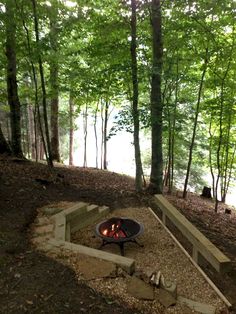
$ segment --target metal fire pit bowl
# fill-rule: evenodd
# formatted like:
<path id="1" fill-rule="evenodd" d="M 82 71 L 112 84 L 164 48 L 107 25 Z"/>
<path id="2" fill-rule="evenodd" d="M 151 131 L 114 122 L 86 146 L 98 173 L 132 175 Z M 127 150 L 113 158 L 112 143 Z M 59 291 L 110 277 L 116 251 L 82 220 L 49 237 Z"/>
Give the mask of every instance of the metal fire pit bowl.
<path id="1" fill-rule="evenodd" d="M 124 217 L 113 217 L 100 223 L 96 225 L 96 230 L 95 228 L 96 235 L 102 239 L 102 243 L 100 247 L 100 248 L 108 244 L 113 244 L 111 243 L 118 244 L 120 247 L 121 255 L 124 256 L 124 243 L 128 242 L 132 242 L 135 243 L 141 247 L 144 247 L 136 241 L 136 237 L 137 237 L 143 233 L 144 229 L 143 224 L 140 223 L 133 219 L 128 218 Z M 110 232 L 112 232 L 111 227 L 113 225 L 118 226 L 116 225 L 120 223 L 122 224 L 120 226 L 118 230 L 117 228 L 117 233 L 119 230 L 126 236 L 120 237 L 107 236 L 102 233 L 107 229 Z"/>

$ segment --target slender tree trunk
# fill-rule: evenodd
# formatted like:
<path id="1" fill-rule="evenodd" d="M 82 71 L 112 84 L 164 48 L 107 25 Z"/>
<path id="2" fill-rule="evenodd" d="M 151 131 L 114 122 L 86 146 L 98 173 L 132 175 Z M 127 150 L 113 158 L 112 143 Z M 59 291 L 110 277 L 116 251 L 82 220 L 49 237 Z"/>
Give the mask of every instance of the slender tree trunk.
<path id="1" fill-rule="evenodd" d="M 192 137 L 189 151 L 189 155 L 187 169 L 184 186 L 183 194 L 183 198 L 186 198 L 187 194 L 187 189 L 190 173 L 191 168 L 193 151 L 195 140 L 196 133 L 198 121 L 199 111 L 200 113 L 200 107 L 202 92 L 205 76 L 207 70 L 208 60 L 208 47 L 206 50 L 204 62 L 203 69 L 201 77 L 200 84 L 198 92 L 198 96 L 195 113 L 194 123 Z"/>
<path id="2" fill-rule="evenodd" d="M 45 81 L 44 76 L 43 65 L 41 57 L 40 51 L 38 51 L 38 58 L 39 70 L 41 82 L 42 95 L 43 113 L 44 121 L 45 133 L 46 137 L 47 151 L 45 151 L 47 162 L 50 167 L 53 167 L 53 161 L 52 157 L 50 141 L 49 130 L 47 113 L 46 92 Z M 38 20 L 36 6 L 36 1 L 34 0 L 30 0 L 32 1 L 33 11 L 34 22 L 35 32 L 36 41 L 38 49 L 39 49 L 39 37 Z"/>
<path id="3" fill-rule="evenodd" d="M 104 112 L 103 108 L 104 110 L 103 105 L 103 101 L 101 98 L 101 169 L 103 169 L 103 152 L 104 144 L 103 146 L 104 136 L 104 123 L 103 110 Z"/>
<path id="4" fill-rule="evenodd" d="M 40 158 L 40 139 L 38 135 L 38 131 L 40 132 L 43 145 L 44 145 L 44 149 L 46 156 L 47 161 L 48 159 L 47 152 L 42 123 L 41 120 L 41 116 L 39 103 L 38 90 L 38 82 L 37 78 L 36 69 L 33 61 L 32 60 L 32 56 L 33 52 L 31 48 L 29 31 L 26 25 L 24 18 L 22 16 L 22 21 L 24 29 L 25 29 L 27 42 L 27 46 L 29 58 L 32 72 L 32 79 L 34 90 L 35 100 L 33 114 L 34 127 L 35 143 L 35 158 L 37 163 Z M 21 14 L 23 16 L 22 11 Z"/>
<path id="5" fill-rule="evenodd" d="M 69 114 L 70 126 L 69 143 L 69 165 L 73 165 L 73 155 L 74 137 L 74 101 L 72 96 L 72 92 L 70 92 L 69 103 Z"/>
<path id="6" fill-rule="evenodd" d="M 214 199 L 216 197 L 215 192 L 215 177 L 213 169 L 212 160 L 212 143 L 213 139 L 212 128 L 212 113 L 211 116 L 209 128 L 210 141 L 209 154 L 209 161 L 210 169 L 212 180 L 212 185 L 213 195 Z"/>
<path id="7" fill-rule="evenodd" d="M 44 151 L 44 146 L 42 141 L 40 141 L 39 153 L 40 155 L 39 159 L 42 160 L 44 160 L 45 150 Z"/>
<path id="8" fill-rule="evenodd" d="M 234 144 L 234 147 L 232 155 L 229 169 L 229 173 L 226 186 L 225 193 L 225 199 L 226 201 L 226 197 L 228 192 L 230 182 L 232 178 L 232 174 L 233 166 L 235 158 L 236 150 L 236 144 Z"/>
<path id="9" fill-rule="evenodd" d="M 172 128 L 171 123 L 172 117 L 170 105 L 170 100 L 172 95 L 172 91 L 170 87 L 169 89 L 169 93 L 167 97 L 164 96 L 167 94 L 165 90 L 165 95 L 163 95 L 163 105 L 165 97 L 166 99 L 165 107 L 167 108 L 168 129 L 168 139 L 167 160 L 166 167 L 165 169 L 163 182 L 164 186 L 168 186 L 168 192 L 170 192 L 171 173 L 171 166 L 172 158 L 171 154 L 172 142 Z M 165 84 L 165 88 L 166 90 L 166 85 L 168 84 Z"/>
<path id="10" fill-rule="evenodd" d="M 11 153 L 12 153 L 10 148 L 7 142 L 8 141 L 6 141 L 1 128 L 1 124 L 0 126 L 0 154 L 4 154 L 11 155 Z"/>
<path id="11" fill-rule="evenodd" d="M 98 144 L 97 129 L 97 118 L 98 108 L 99 102 L 98 100 L 94 114 L 94 126 L 93 124 L 94 128 L 95 142 L 96 156 L 96 168 L 98 168 Z"/>
<path id="12" fill-rule="evenodd" d="M 137 23 L 136 4 L 136 0 L 131 0 L 131 8 L 132 12 L 131 19 L 131 59 L 132 81 L 133 87 L 132 108 L 133 122 L 134 132 L 133 134 L 134 138 L 135 160 L 136 168 L 135 183 L 136 191 L 141 191 L 143 184 L 142 179 L 143 171 L 142 167 L 140 147 L 139 136 L 139 131 L 140 127 L 139 120 L 138 99 L 139 95 L 138 76 L 137 59 Z"/>
<path id="13" fill-rule="evenodd" d="M 11 136 L 11 131 L 10 122 L 10 118 L 8 114 L 6 117 L 7 121 L 6 119 L 7 133 L 8 144 L 10 142 Z"/>
<path id="14" fill-rule="evenodd" d="M 107 134 L 108 118 L 109 103 L 108 99 L 105 104 L 104 119 L 104 128 L 103 141 L 104 139 L 103 146 L 104 146 L 103 153 L 103 169 L 107 170 Z"/>
<path id="15" fill-rule="evenodd" d="M 86 105 L 83 117 L 84 123 L 83 122 L 84 126 L 84 156 L 83 167 L 87 167 L 87 136 L 88 128 L 87 130 L 88 114 L 88 106 L 86 101 Z"/>
<path id="16" fill-rule="evenodd" d="M 26 151 L 25 155 L 26 155 L 26 153 L 28 158 L 32 157 L 30 155 L 30 143 L 31 141 L 29 129 L 29 125 L 28 108 L 28 101 L 26 100 L 27 105 L 26 105 L 24 109 L 25 129 L 25 133 L 26 147 Z"/>
<path id="17" fill-rule="evenodd" d="M 58 80 L 59 74 L 58 55 L 59 51 L 58 38 L 58 28 L 57 23 L 58 11 L 57 7 L 53 5 L 51 8 L 52 9 L 50 17 L 50 36 L 51 50 L 50 73 L 51 95 L 51 141 L 52 159 L 60 163 L 59 144 L 59 119 L 58 115 L 59 111 L 58 106 L 59 108 L 59 84 Z"/>
<path id="18" fill-rule="evenodd" d="M 228 119 L 227 132 L 225 143 L 225 155 L 224 166 L 224 170 L 223 181 L 221 185 L 221 201 L 225 204 L 227 192 L 227 188 L 229 165 L 229 155 L 230 139 L 230 135 L 232 120 L 232 110 L 229 111 L 231 112 L 227 112 Z"/>
<path id="19" fill-rule="evenodd" d="M 218 171 L 216 179 L 215 192 L 216 196 L 215 203 L 215 211 L 217 214 L 219 201 L 218 198 L 218 194 L 219 180 L 222 174 L 222 167 L 221 156 L 220 156 L 223 139 L 223 114 L 225 98 L 224 95 L 225 81 L 229 71 L 231 62 L 231 56 L 228 62 L 226 70 L 222 79 L 221 85 L 220 102 L 220 110 L 219 129 L 219 139 L 217 151 L 217 169 Z"/>
<path id="20" fill-rule="evenodd" d="M 173 116 L 172 130 L 171 147 L 171 169 L 170 180 L 169 189 L 169 193 L 171 193 L 173 189 L 174 173 L 175 157 L 175 153 L 174 155 L 175 149 L 175 135 L 176 119 L 176 115 L 178 103 L 178 99 L 179 83 L 179 58 L 177 54 L 176 74 L 176 78 L 175 95 L 175 100 Z"/>
<path id="21" fill-rule="evenodd" d="M 15 8 L 15 4 L 14 0 L 7 0 L 6 3 L 6 45 L 7 67 L 7 85 L 8 103 L 10 108 L 11 136 L 11 146 L 13 155 L 22 158 L 24 157 L 21 146 L 21 116 L 20 103 L 18 95 L 17 79 L 16 60 L 16 35 L 15 14 L 14 12 Z"/>
<path id="22" fill-rule="evenodd" d="M 35 148 L 35 135 L 34 118 L 34 114 L 33 109 L 31 104 L 29 104 L 28 107 L 28 117 L 29 133 L 30 151 L 30 155 L 32 159 L 36 159 Z"/>
<path id="23" fill-rule="evenodd" d="M 162 193 L 163 162 L 162 151 L 162 109 L 163 111 L 161 92 L 162 63 L 163 48 L 162 43 L 162 33 L 161 10 L 161 0 L 152 0 L 151 24 L 152 28 L 153 46 L 153 59 L 152 70 L 151 93 L 151 112 L 152 146 L 151 170 L 149 190 L 152 193 Z"/>

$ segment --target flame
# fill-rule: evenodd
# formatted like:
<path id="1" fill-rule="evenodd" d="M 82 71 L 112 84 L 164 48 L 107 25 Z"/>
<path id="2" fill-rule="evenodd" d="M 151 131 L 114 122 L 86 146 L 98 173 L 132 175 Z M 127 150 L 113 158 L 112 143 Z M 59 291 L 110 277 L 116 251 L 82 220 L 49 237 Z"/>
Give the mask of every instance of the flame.
<path id="1" fill-rule="evenodd" d="M 106 229 L 102 231 L 103 235 L 107 236 L 108 232 L 108 229 Z"/>

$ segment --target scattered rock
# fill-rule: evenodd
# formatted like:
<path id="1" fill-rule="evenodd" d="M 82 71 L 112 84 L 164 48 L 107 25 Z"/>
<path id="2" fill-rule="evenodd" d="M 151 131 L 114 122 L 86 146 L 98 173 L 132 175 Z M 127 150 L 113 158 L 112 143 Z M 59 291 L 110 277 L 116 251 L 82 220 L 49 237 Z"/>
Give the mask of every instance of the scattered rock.
<path id="1" fill-rule="evenodd" d="M 153 270 L 144 270 L 146 271 L 142 273 L 142 275 L 141 279 L 147 283 L 150 283 L 150 279 L 153 274 Z"/>
<path id="2" fill-rule="evenodd" d="M 160 271 L 156 272 L 155 272 L 151 275 L 150 282 L 157 287 L 159 286 L 161 277 L 162 277 L 164 278 Z"/>
<path id="3" fill-rule="evenodd" d="M 198 302 L 191 300 L 181 296 L 178 296 L 178 299 L 177 299 L 180 304 L 182 304 L 186 305 L 190 308 L 194 310 L 203 314 L 215 314 L 216 312 L 216 308 L 214 306 Z"/>
<path id="4" fill-rule="evenodd" d="M 134 276 L 133 276 L 127 285 L 127 292 L 134 297 L 138 299 L 149 300 L 154 300 L 154 288 L 146 283 L 142 280 Z"/>
<path id="5" fill-rule="evenodd" d="M 176 283 L 168 281 L 169 280 L 165 280 L 164 276 L 162 274 L 160 277 L 160 287 L 167 291 L 176 299 L 177 297 L 177 287 Z"/>
<path id="6" fill-rule="evenodd" d="M 129 276 L 127 272 L 125 271 L 120 267 L 118 267 L 117 270 L 117 275 L 118 277 L 122 277 L 125 278 Z"/>
<path id="7" fill-rule="evenodd" d="M 78 267 L 79 271 L 83 274 L 83 276 L 86 280 L 90 280 L 99 278 L 110 277 L 116 277 L 116 265 L 108 261 L 101 260 L 85 256 L 79 260 L 78 263 Z"/>
<path id="8" fill-rule="evenodd" d="M 161 288 L 157 290 L 157 292 L 156 297 L 159 302 L 166 308 L 167 308 L 176 304 L 176 299 L 167 291 Z"/>

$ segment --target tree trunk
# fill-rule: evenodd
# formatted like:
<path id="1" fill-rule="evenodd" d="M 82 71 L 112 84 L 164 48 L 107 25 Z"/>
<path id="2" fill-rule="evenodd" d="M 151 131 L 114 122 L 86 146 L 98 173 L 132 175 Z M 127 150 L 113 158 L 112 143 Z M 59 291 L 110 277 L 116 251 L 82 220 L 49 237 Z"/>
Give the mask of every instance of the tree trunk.
<path id="1" fill-rule="evenodd" d="M 200 110 L 200 105 L 201 101 L 202 91 L 204 81 L 208 63 L 208 47 L 206 50 L 204 62 L 203 69 L 201 77 L 199 89 L 198 93 L 198 97 L 196 107 L 194 123 L 192 137 L 189 151 L 189 155 L 187 169 L 184 186 L 183 194 L 183 198 L 186 198 L 187 192 L 187 188 L 190 174 L 192 159 L 193 150 L 195 141 L 196 131 L 198 122 L 198 118 Z"/>
<path id="2" fill-rule="evenodd" d="M 40 153 L 39 155 L 40 149 L 40 141 L 39 132 L 40 132 L 43 145 L 44 145 L 44 150 L 46 153 L 46 157 L 48 161 L 47 153 L 46 144 L 44 136 L 43 128 L 41 120 L 41 116 L 39 104 L 38 89 L 38 84 L 36 70 L 34 63 L 32 59 L 33 52 L 31 48 L 30 39 L 30 34 L 25 22 L 24 18 L 22 18 L 23 27 L 24 27 L 26 35 L 28 52 L 31 67 L 32 71 L 32 79 L 34 90 L 35 101 L 34 105 L 34 109 L 32 109 L 33 115 L 34 132 L 34 136 L 35 158 L 37 163 L 40 158 Z M 32 150 L 33 152 L 33 147 Z"/>
<path id="3" fill-rule="evenodd" d="M 163 46 L 162 45 L 162 33 L 161 10 L 161 5 L 160 0 L 152 0 L 151 24 L 152 28 L 153 60 L 152 69 L 151 92 L 151 112 L 152 146 L 151 171 L 149 188 L 148 188 L 151 193 L 162 193 L 163 162 L 162 151 L 162 107 L 161 87 L 162 65 Z"/>
<path id="4" fill-rule="evenodd" d="M 1 128 L 1 124 L 0 126 L 0 154 L 4 154 L 11 155 L 11 150 L 7 142 L 8 141 L 6 141 Z"/>
<path id="5" fill-rule="evenodd" d="M 57 20 L 58 12 L 57 7 L 53 5 L 51 8 L 50 23 L 50 36 L 51 50 L 50 73 L 51 95 L 51 141 L 52 159 L 60 163 L 59 144 L 59 137 L 58 122 L 59 116 L 58 118 L 59 95 L 59 86 L 58 77 L 59 73 L 58 58 L 58 51 L 59 53 L 58 44 L 58 33 Z"/>
<path id="6" fill-rule="evenodd" d="M 212 187 L 213 195 L 214 199 L 216 197 L 215 192 L 215 177 L 213 169 L 212 158 L 212 152 L 213 148 L 212 150 L 213 143 L 212 145 L 213 140 L 212 127 L 212 121 L 213 117 L 212 116 L 212 112 L 211 115 L 209 129 L 210 140 L 209 149 L 209 163 L 210 169 L 212 180 Z"/>
<path id="7" fill-rule="evenodd" d="M 101 149 L 101 153 L 100 151 L 101 157 L 101 169 L 103 169 L 103 148 L 104 144 L 103 146 L 104 136 L 104 119 L 103 114 L 104 108 L 103 103 L 103 99 L 101 99 L 101 147 L 100 145 Z"/>
<path id="8" fill-rule="evenodd" d="M 30 150 L 30 155 L 32 159 L 36 159 L 35 144 L 35 135 L 34 118 L 34 114 L 33 109 L 31 104 L 29 104 L 28 107 L 28 118 L 29 132 Z"/>
<path id="9" fill-rule="evenodd" d="M 176 77 L 175 96 L 175 100 L 173 116 L 172 129 L 171 148 L 171 167 L 170 182 L 168 191 L 171 193 L 173 189 L 174 174 L 175 158 L 175 153 L 174 155 L 175 149 L 175 134 L 176 120 L 176 116 L 178 101 L 179 80 L 179 60 L 178 53 L 177 51 L 177 56 L 176 73 Z"/>
<path id="10" fill-rule="evenodd" d="M 47 151 L 44 152 L 46 156 L 47 162 L 50 167 L 53 167 L 53 162 L 51 150 L 50 140 L 48 122 L 47 112 L 46 93 L 45 81 L 44 76 L 43 65 L 41 57 L 40 51 L 38 51 L 38 60 L 39 68 L 41 83 L 42 95 L 43 113 L 44 121 L 45 133 L 46 137 Z M 35 30 L 35 34 L 37 47 L 39 50 L 39 37 L 38 20 L 36 6 L 36 1 L 34 0 L 30 0 L 32 1 L 33 9 L 34 24 Z M 44 150 L 46 147 L 45 145 Z"/>
<path id="11" fill-rule="evenodd" d="M 133 86 L 132 113 L 133 117 L 134 135 L 133 133 L 134 138 L 135 160 L 136 168 L 135 183 L 136 191 L 141 191 L 143 185 L 142 180 L 142 176 L 143 172 L 141 158 L 140 148 L 139 135 L 139 128 L 140 130 L 139 119 L 138 101 L 139 93 L 138 81 L 137 56 L 137 41 L 136 37 L 137 29 L 136 3 L 136 0 L 131 0 L 131 7 L 132 11 L 131 22 L 131 58 L 132 80 Z"/>
<path id="12" fill-rule="evenodd" d="M 73 159 L 73 155 L 74 137 L 74 101 L 72 96 L 72 92 L 70 92 L 69 103 L 69 118 L 70 124 L 69 141 L 69 165 L 73 165 L 74 164 Z"/>
<path id="13" fill-rule="evenodd" d="M 88 106 L 86 101 L 86 105 L 85 110 L 83 116 L 84 135 L 84 156 L 83 167 L 87 167 L 87 139 L 88 125 L 87 127 L 88 119 Z"/>
<path id="14" fill-rule="evenodd" d="M 21 146 L 21 118 L 20 103 L 18 95 L 17 79 L 16 66 L 16 41 L 15 36 L 16 36 L 15 13 L 14 15 L 15 4 L 14 0 L 6 1 L 6 45 L 7 67 L 7 86 L 8 102 L 10 109 L 11 134 L 11 146 L 13 155 L 22 158 L 24 157 Z"/>
<path id="15" fill-rule="evenodd" d="M 107 133 L 108 117 L 109 103 L 108 99 L 105 104 L 104 120 L 104 124 L 103 139 L 104 140 L 103 145 L 104 146 L 103 153 L 103 169 L 107 170 Z"/>
<path id="16" fill-rule="evenodd" d="M 98 144 L 97 129 L 97 117 L 99 102 L 98 100 L 94 114 L 94 126 L 93 124 L 94 128 L 95 142 L 96 156 L 96 168 L 98 168 Z"/>
<path id="17" fill-rule="evenodd" d="M 223 114 L 225 98 L 224 93 L 225 85 L 225 81 L 230 68 L 231 61 L 231 57 L 228 62 L 227 68 L 224 75 L 222 79 L 221 85 L 220 100 L 220 110 L 219 129 L 219 138 L 217 152 L 217 171 L 218 171 L 216 179 L 215 190 L 216 197 L 215 202 L 215 211 L 217 214 L 219 201 L 218 198 L 218 194 L 219 180 L 222 175 L 222 168 L 221 153 L 221 149 L 223 142 Z"/>

